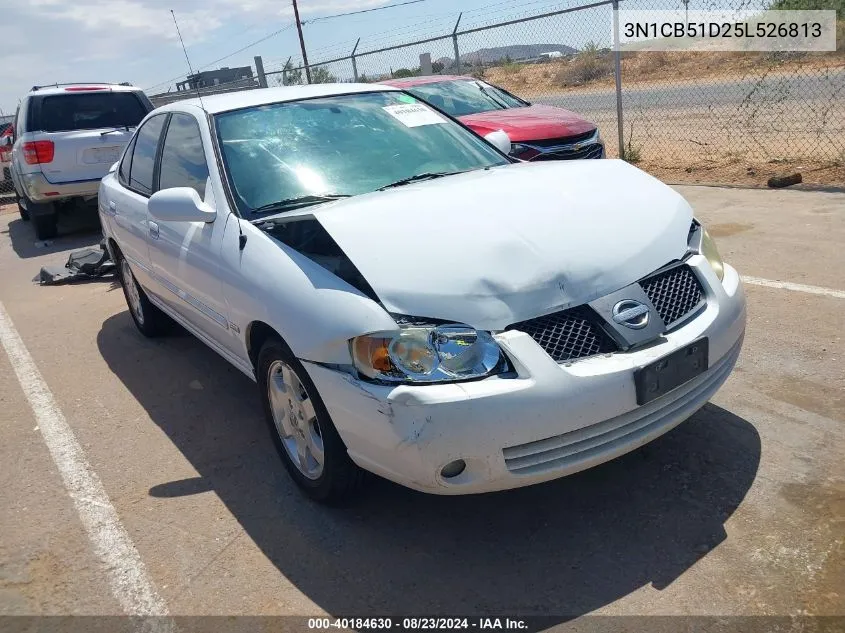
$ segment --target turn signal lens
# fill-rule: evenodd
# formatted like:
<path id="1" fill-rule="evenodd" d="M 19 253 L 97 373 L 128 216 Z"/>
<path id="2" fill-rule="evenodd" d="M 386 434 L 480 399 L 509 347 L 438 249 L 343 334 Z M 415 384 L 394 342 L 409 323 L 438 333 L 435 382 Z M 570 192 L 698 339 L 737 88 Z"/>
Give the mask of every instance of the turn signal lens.
<path id="1" fill-rule="evenodd" d="M 389 374 L 395 370 L 389 358 L 388 345 L 391 339 L 385 338 L 364 336 L 353 339 L 353 353 L 355 366 L 368 377 L 375 378 L 380 374 Z"/>
<path id="2" fill-rule="evenodd" d="M 717 249 L 715 242 L 706 230 L 702 226 L 701 254 L 707 259 L 719 280 L 722 281 L 724 277 L 724 263 Z"/>

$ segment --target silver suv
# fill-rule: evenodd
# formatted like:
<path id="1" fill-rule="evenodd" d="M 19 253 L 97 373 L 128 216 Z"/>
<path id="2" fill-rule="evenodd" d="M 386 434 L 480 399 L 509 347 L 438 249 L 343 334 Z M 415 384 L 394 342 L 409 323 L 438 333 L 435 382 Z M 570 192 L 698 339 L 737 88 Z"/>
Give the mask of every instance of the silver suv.
<path id="1" fill-rule="evenodd" d="M 15 136 L 12 151 L 11 174 L 22 220 L 32 220 L 37 238 L 42 240 L 54 237 L 57 230 L 57 219 L 60 212 L 72 213 L 96 198 L 100 180 L 117 160 L 137 125 L 154 107 L 141 89 L 127 84 L 56 84 L 49 86 L 35 86 L 22 100 L 17 110 L 14 124 Z"/>

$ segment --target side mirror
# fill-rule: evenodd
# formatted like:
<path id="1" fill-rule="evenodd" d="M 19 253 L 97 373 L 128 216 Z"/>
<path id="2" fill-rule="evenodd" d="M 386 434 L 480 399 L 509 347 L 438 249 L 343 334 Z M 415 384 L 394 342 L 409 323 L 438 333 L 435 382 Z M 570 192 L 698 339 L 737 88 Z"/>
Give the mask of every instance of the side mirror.
<path id="1" fill-rule="evenodd" d="M 153 218 L 163 221 L 190 222 L 200 222 L 209 223 L 214 221 L 216 217 L 216 211 L 201 200 L 198 193 L 191 187 L 176 187 L 159 191 L 153 194 L 148 201 L 148 210 Z"/>
<path id="2" fill-rule="evenodd" d="M 498 130 L 485 135 L 484 138 L 502 152 L 508 155 L 512 152 L 512 145 L 509 136 L 502 130 Z"/>

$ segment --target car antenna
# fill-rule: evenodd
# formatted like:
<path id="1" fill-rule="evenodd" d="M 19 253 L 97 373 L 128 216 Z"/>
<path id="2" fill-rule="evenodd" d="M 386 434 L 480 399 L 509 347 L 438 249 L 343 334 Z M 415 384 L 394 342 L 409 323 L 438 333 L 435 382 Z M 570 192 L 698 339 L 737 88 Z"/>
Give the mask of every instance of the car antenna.
<path id="1" fill-rule="evenodd" d="M 191 65 L 187 51 L 175 16 L 175 12 L 171 9 L 171 13 L 186 60 L 191 77 L 195 74 Z M 247 240 L 247 236 L 243 233 L 240 221 L 240 216 L 235 212 L 236 221 L 238 226 L 239 236 L 239 249 L 244 250 Z M 199 87 L 198 82 L 195 82 L 195 87 L 200 106 L 203 111 L 208 114 L 204 107 L 201 94 Z"/>
<path id="2" fill-rule="evenodd" d="M 189 80 L 190 83 L 190 78 L 195 74 L 192 68 L 189 58 L 175 15 L 174 10 L 170 10 L 177 32 L 190 73 Z M 205 111 L 198 82 L 196 80 L 194 83 L 197 95 L 201 108 Z"/>

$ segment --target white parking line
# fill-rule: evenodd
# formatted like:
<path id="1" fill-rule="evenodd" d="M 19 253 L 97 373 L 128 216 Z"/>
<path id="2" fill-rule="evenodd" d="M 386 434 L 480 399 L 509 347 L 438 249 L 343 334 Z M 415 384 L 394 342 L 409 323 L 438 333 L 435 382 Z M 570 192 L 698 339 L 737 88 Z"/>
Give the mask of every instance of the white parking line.
<path id="1" fill-rule="evenodd" d="M 110 501 L 99 478 L 87 462 L 83 451 L 4 307 L 0 301 L 0 341 L 5 349 L 23 391 L 34 413 L 37 424 L 96 553 L 107 569 L 111 590 L 126 614 L 140 616 L 168 616 L 168 608 L 149 577 L 137 550 Z"/>
<path id="2" fill-rule="evenodd" d="M 833 297 L 836 298 L 845 299 L 845 291 L 823 287 L 771 280 L 750 276 L 742 276 L 743 282 L 747 284 L 806 293 Z"/>

